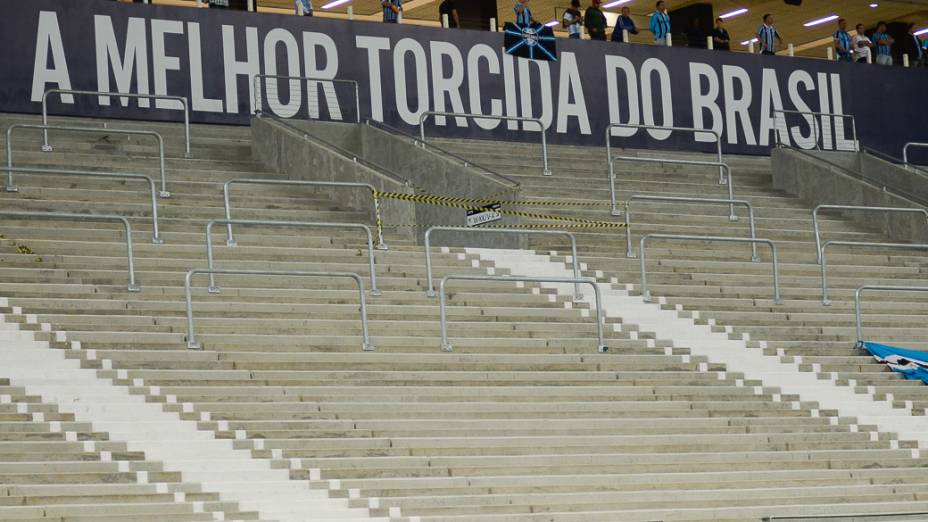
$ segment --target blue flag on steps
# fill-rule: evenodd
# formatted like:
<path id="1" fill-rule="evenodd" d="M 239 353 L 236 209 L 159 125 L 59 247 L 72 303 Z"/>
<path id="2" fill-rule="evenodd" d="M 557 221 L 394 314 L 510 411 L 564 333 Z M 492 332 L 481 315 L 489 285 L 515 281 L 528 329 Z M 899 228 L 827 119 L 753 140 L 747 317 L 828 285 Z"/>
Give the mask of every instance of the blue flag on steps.
<path id="1" fill-rule="evenodd" d="M 913 351 L 895 347 L 868 342 L 864 342 L 863 347 L 878 361 L 887 364 L 892 370 L 900 373 L 910 380 L 921 380 L 923 383 L 928 384 L 928 352 Z"/>

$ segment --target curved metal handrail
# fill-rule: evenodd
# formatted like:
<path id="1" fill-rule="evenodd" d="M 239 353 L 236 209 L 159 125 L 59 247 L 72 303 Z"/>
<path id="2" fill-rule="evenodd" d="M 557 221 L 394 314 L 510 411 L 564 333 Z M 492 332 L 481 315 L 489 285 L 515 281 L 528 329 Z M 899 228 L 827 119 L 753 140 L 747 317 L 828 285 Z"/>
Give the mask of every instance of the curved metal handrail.
<path id="1" fill-rule="evenodd" d="M 367 225 L 358 223 L 332 223 L 260 220 L 234 220 L 222 219 L 209 221 L 206 226 L 207 268 L 213 270 L 213 254 L 212 227 L 217 224 L 233 225 L 268 226 L 314 228 L 335 228 L 358 229 L 363 230 L 366 234 L 369 258 L 369 265 L 371 285 L 371 295 L 377 296 L 381 295 L 381 291 L 377 288 L 376 278 L 374 249 L 371 229 Z M 212 272 L 209 276 L 209 293 L 218 294 L 220 289 Z"/>
<path id="2" fill-rule="evenodd" d="M 577 243 L 575 234 L 567 231 L 549 230 L 537 230 L 494 228 L 478 228 L 443 226 L 438 226 L 427 229 L 424 235 L 424 246 L 426 255 L 427 297 L 436 297 L 433 284 L 430 236 L 433 231 L 451 231 L 485 233 L 521 234 L 526 235 L 550 235 L 565 236 L 569 238 L 571 246 L 573 273 L 575 279 L 581 279 L 580 266 L 577 254 Z M 577 301 L 583 298 L 579 284 L 575 284 L 574 300 Z"/>
<path id="3" fill-rule="evenodd" d="M 7 191 L 16 192 L 15 186 L 12 182 L 12 134 L 15 129 L 40 129 L 44 131 L 51 130 L 56 130 L 70 132 L 83 132 L 109 134 L 116 134 L 150 136 L 157 140 L 159 147 L 159 153 L 161 184 L 160 198 L 169 198 L 171 194 L 166 187 L 166 175 L 164 145 L 163 137 L 159 133 L 152 131 L 107 129 L 83 127 L 57 126 L 25 124 L 13 124 L 7 130 L 6 140 L 8 177 L 7 182 Z"/>
<path id="4" fill-rule="evenodd" d="M 197 274 L 243 275 L 302 277 L 318 277 L 349 278 L 354 280 L 358 286 L 360 299 L 360 310 L 362 325 L 362 351 L 374 351 L 374 346 L 369 342 L 367 313 L 363 281 L 357 273 L 337 272 L 274 271 L 225 269 L 193 269 L 188 271 L 185 277 L 186 316 L 187 324 L 187 349 L 202 349 L 201 345 L 195 338 L 192 298 L 192 277 Z"/>
<path id="5" fill-rule="evenodd" d="M 908 150 L 911 148 L 928 148 L 928 143 L 909 142 L 904 145 L 903 152 L 903 164 L 907 169 L 910 165 L 908 158 Z"/>
<path id="6" fill-rule="evenodd" d="M 822 264 L 822 244 L 818 216 L 819 210 L 834 210 L 872 212 L 901 213 L 920 213 L 924 215 L 926 219 L 926 225 L 928 225 L 928 210 L 917 208 L 876 207 L 845 205 L 817 205 L 812 212 L 812 219 L 816 245 L 817 263 Z"/>
<path id="7" fill-rule="evenodd" d="M 860 242 L 848 241 L 826 241 L 822 246 L 820 250 L 821 279 L 822 289 L 822 304 L 829 307 L 832 303 L 828 295 L 827 268 L 827 259 L 825 255 L 827 248 L 832 245 L 839 246 L 877 248 L 891 248 L 921 250 L 928 250 L 928 244 L 892 243 Z"/>
<path id="8" fill-rule="evenodd" d="M 859 141 L 857 137 L 856 121 L 856 117 L 853 115 L 824 112 L 803 111 L 778 109 L 774 108 L 771 113 L 774 120 L 777 121 L 777 114 L 783 114 L 783 121 L 786 128 L 787 134 L 789 134 L 789 127 L 786 121 L 786 114 L 793 114 L 811 117 L 806 121 L 811 121 L 811 125 L 815 142 L 814 147 L 817 150 L 822 150 L 819 144 L 819 124 L 815 117 L 820 116 L 835 118 L 850 119 L 852 127 L 852 134 L 854 145 L 854 151 L 859 151 L 860 147 Z M 780 136 L 779 132 L 774 132 L 776 139 L 776 144 L 780 144 Z M 824 132 L 821 132 L 822 139 L 824 142 Z M 837 144 L 834 149 L 837 150 Z"/>
<path id="9" fill-rule="evenodd" d="M 633 195 L 625 201 L 624 205 L 626 238 L 627 248 L 627 258 L 633 258 L 637 257 L 634 253 L 632 245 L 632 234 L 630 212 L 630 202 L 635 201 L 678 202 L 737 205 L 746 207 L 749 214 L 750 238 L 756 240 L 756 234 L 755 217 L 753 207 L 749 202 L 742 200 L 735 200 L 704 198 L 678 197 L 663 196 Z M 752 261 L 757 262 L 760 260 L 757 253 L 757 244 L 752 242 Z"/>
<path id="10" fill-rule="evenodd" d="M 230 191 L 233 184 L 296 186 L 312 186 L 335 187 L 364 188 L 371 191 L 378 238 L 378 243 L 376 247 L 379 251 L 389 249 L 384 241 L 380 199 L 377 195 L 378 191 L 373 185 L 366 183 L 317 181 L 289 180 L 251 179 L 242 178 L 230 180 L 224 183 L 223 190 L 225 221 L 232 221 Z M 227 246 L 236 246 L 233 234 L 231 222 L 227 226 Z"/>
<path id="11" fill-rule="evenodd" d="M 728 242 L 751 243 L 763 243 L 770 247 L 772 254 L 772 262 L 774 293 L 774 300 L 775 304 L 782 304 L 779 280 L 779 263 L 778 252 L 775 243 L 768 239 L 755 239 L 709 236 L 676 235 L 666 234 L 649 234 L 642 237 L 639 243 L 640 257 L 640 265 L 641 287 L 642 298 L 644 302 L 651 302 L 651 295 L 648 289 L 646 270 L 646 262 L 645 245 L 647 240 L 652 239 L 663 239 L 693 241 L 711 241 Z"/>
<path id="12" fill-rule="evenodd" d="M 862 314 L 861 305 L 863 294 L 866 291 L 908 292 L 924 292 L 928 293 L 928 287 L 910 287 L 883 285 L 865 285 L 858 288 L 855 292 L 855 312 L 857 339 L 857 348 L 862 347 L 863 342 L 863 337 Z"/>
<path id="13" fill-rule="evenodd" d="M 47 116 L 47 99 L 49 94 L 56 93 L 64 95 L 83 95 L 114 96 L 124 98 L 132 97 L 132 98 L 179 101 L 183 105 L 185 132 L 185 157 L 191 157 L 191 144 L 190 125 L 189 104 L 186 97 L 170 95 L 130 93 L 117 93 L 102 91 L 94 91 L 63 89 L 47 89 L 42 97 L 42 124 L 48 126 Z M 48 152 L 53 150 L 49 143 L 48 134 L 47 130 L 43 132 L 44 138 L 42 150 Z"/>
<path id="14" fill-rule="evenodd" d="M 454 349 L 448 341 L 446 311 L 446 294 L 445 290 L 447 282 L 451 280 L 480 281 L 513 282 L 560 283 L 587 284 L 593 287 L 595 299 L 598 345 L 598 353 L 606 353 L 609 347 L 605 345 L 603 331 L 604 317 L 600 290 L 595 280 L 591 278 L 547 277 L 519 276 L 496 276 L 471 274 L 465 275 L 454 274 L 444 276 L 439 283 L 439 296 L 441 339 L 441 351 L 450 352 Z"/>
<path id="15" fill-rule="evenodd" d="M 164 244 L 164 240 L 160 237 L 159 228 L 158 207 L 156 194 L 157 190 L 155 182 L 151 177 L 139 174 L 67 170 L 45 169 L 18 167 L 11 169 L 8 167 L 0 167 L 0 171 L 4 171 L 8 172 L 8 183 L 12 182 L 13 172 L 39 175 L 91 177 L 122 179 L 136 179 L 145 181 L 149 184 L 151 202 L 153 234 L 152 239 L 152 243 L 157 244 Z M 18 192 L 18 187 L 7 185 L 6 192 Z"/>
<path id="16" fill-rule="evenodd" d="M 426 143 L 425 132 L 425 122 L 429 116 L 448 117 L 455 117 L 477 119 L 487 119 L 503 121 L 510 121 L 523 122 L 523 128 L 525 122 L 530 122 L 538 125 L 541 138 L 543 157 L 543 175 L 548 176 L 553 175 L 549 166 L 546 130 L 543 121 L 539 118 L 476 114 L 472 113 L 461 113 L 438 111 L 426 111 L 419 117 L 420 138 L 423 143 Z"/>
<path id="17" fill-rule="evenodd" d="M 42 212 L 8 211 L 0 210 L 0 216 L 15 218 L 19 217 L 30 218 L 68 220 L 95 221 L 113 221 L 122 223 L 125 229 L 126 239 L 128 281 L 127 290 L 130 292 L 140 292 L 141 288 L 136 282 L 134 266 L 134 254 L 131 223 L 125 217 L 117 215 L 106 215 L 53 212 Z"/>
<path id="18" fill-rule="evenodd" d="M 717 161 L 719 164 L 723 163 L 722 146 L 722 139 L 720 133 L 712 129 L 701 129 L 693 127 L 664 126 L 641 124 L 619 123 L 612 123 L 607 126 L 605 131 L 607 155 L 607 160 L 609 164 L 610 174 L 610 178 L 614 177 L 613 168 L 611 146 L 612 130 L 618 128 L 626 128 L 688 132 L 692 132 L 696 136 L 701 133 L 711 134 L 715 137 L 715 141 L 717 145 Z M 719 171 L 720 178 L 718 183 L 724 185 L 727 181 L 721 167 Z"/>
<path id="19" fill-rule="evenodd" d="M 359 82 L 354 80 L 340 79 L 329 79 L 309 77 L 278 75 L 259 74 L 254 76 L 254 95 L 253 106 L 257 112 L 260 112 L 263 108 L 260 84 L 260 79 L 265 79 L 265 85 L 270 85 L 266 80 L 275 79 L 279 80 L 281 79 L 291 81 L 296 80 L 300 81 L 311 82 L 353 85 L 355 93 L 355 103 L 357 123 L 361 123 Z"/>
<path id="20" fill-rule="evenodd" d="M 730 167 L 725 163 L 688 160 L 648 158 L 644 158 L 633 156 L 613 156 L 610 161 L 610 176 L 609 180 L 610 186 L 611 212 L 612 216 L 617 216 L 622 215 L 617 206 L 614 170 L 612 166 L 614 162 L 619 161 L 670 164 L 700 166 L 717 166 L 722 169 L 727 173 L 727 183 L 729 198 L 730 201 L 734 201 L 734 197 L 733 180 Z M 730 212 L 729 219 L 732 223 L 739 220 L 734 211 L 734 202 L 729 207 Z"/>

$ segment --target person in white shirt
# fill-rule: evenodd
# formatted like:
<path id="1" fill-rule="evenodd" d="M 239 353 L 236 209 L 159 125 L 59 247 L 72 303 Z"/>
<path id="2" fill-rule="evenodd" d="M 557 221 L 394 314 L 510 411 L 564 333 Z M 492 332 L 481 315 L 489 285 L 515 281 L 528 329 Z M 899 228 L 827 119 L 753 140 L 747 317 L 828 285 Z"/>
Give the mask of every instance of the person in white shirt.
<path id="1" fill-rule="evenodd" d="M 856 34 L 853 38 L 852 43 L 856 63 L 867 63 L 868 59 L 871 55 L 871 50 L 873 44 L 869 37 L 865 34 L 865 26 L 859 23 L 856 27 Z"/>

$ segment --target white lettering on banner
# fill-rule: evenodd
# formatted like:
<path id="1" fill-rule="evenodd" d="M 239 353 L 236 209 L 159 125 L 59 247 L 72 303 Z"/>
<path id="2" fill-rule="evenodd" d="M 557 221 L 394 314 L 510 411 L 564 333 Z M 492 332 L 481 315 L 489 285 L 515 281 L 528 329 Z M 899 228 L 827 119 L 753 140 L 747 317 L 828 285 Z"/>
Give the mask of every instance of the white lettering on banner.
<path id="1" fill-rule="evenodd" d="M 550 127 L 553 119 L 553 103 L 550 68 L 548 61 L 530 60 L 518 57 L 518 78 L 521 107 L 521 117 L 526 118 L 536 118 L 541 120 L 544 129 L 539 129 L 536 122 L 522 122 L 522 130 L 539 132 Z M 541 115 L 534 116 L 533 105 L 534 107 L 533 92 L 538 92 L 541 97 Z M 538 72 L 538 85 L 533 85 L 530 65 L 534 65 Z"/>
<path id="2" fill-rule="evenodd" d="M 301 72 L 299 46 L 293 34 L 283 29 L 276 28 L 268 32 L 264 40 L 264 72 L 271 78 L 266 78 L 263 95 L 271 112 L 285 118 L 291 118 L 298 113 L 302 104 L 302 82 L 297 79 L 275 79 L 274 76 L 301 77 Z M 288 70 L 282 74 L 278 74 L 277 63 L 279 44 L 283 44 L 285 61 Z M 287 103 L 281 102 L 281 94 L 285 94 L 289 97 Z M 282 89 L 281 85 L 287 85 L 286 89 Z"/>
<path id="3" fill-rule="evenodd" d="M 427 57 L 425 51 L 419 42 L 411 38 L 404 38 L 399 41 L 394 48 L 393 58 L 396 108 L 399 115 L 407 125 L 418 126 L 420 117 L 429 110 L 430 104 Z M 416 80 L 416 92 L 411 94 L 407 92 L 407 79 L 406 54 L 411 54 L 413 58 L 413 69 L 410 74 Z M 410 109 L 410 100 L 417 100 L 417 106 L 415 110 Z"/>
<path id="4" fill-rule="evenodd" d="M 245 61 L 236 60 L 235 31 L 234 26 L 222 25 L 222 33 L 224 68 L 225 74 L 226 112 L 230 114 L 240 114 L 238 87 L 238 76 L 247 76 L 248 98 L 251 112 L 255 110 L 253 91 L 254 87 L 254 77 L 260 73 L 260 63 L 257 27 L 245 27 L 246 42 Z"/>
<path id="5" fill-rule="evenodd" d="M 145 94 L 149 94 L 148 56 L 145 19 L 132 17 L 128 19 L 124 54 L 121 56 L 110 16 L 94 15 L 97 74 L 97 91 L 111 92 L 110 81 L 110 72 L 111 68 L 115 80 L 117 92 Z M 140 98 L 136 100 L 140 108 L 150 108 L 150 99 Z M 110 106 L 110 96 L 98 96 L 98 103 L 102 106 Z M 121 97 L 120 102 L 123 107 L 128 106 L 129 97 Z M 132 89 L 133 70 L 136 72 L 136 91 Z"/>
<path id="6" fill-rule="evenodd" d="M 828 84 L 828 75 L 825 73 L 817 73 L 820 113 L 831 113 L 830 98 Z M 832 128 L 831 123 L 832 117 L 828 116 L 818 116 L 820 133 L 822 140 L 822 148 L 825 150 L 832 150 Z"/>
<path id="7" fill-rule="evenodd" d="M 807 72 L 803 70 L 795 70 L 790 76 L 788 80 L 788 89 L 791 101 L 796 111 L 808 113 L 812 112 L 809 106 L 805 102 L 799 92 L 799 86 L 802 85 L 808 91 L 815 91 L 815 86 L 814 81 L 811 75 Z M 810 149 L 814 148 L 817 141 L 814 131 L 814 120 L 812 116 L 808 115 L 803 115 L 809 129 L 809 137 L 802 135 L 801 127 L 797 125 L 788 129 L 794 143 L 799 147 L 805 149 Z M 784 123 L 787 119 L 784 116 Z"/>
<path id="8" fill-rule="evenodd" d="M 623 123 L 634 125 L 640 124 L 640 107 L 637 74 L 633 64 L 627 58 L 620 56 L 606 55 L 605 59 L 606 63 L 607 93 L 609 104 L 610 123 L 614 124 Z M 626 98 L 629 114 L 628 122 L 621 122 L 621 102 L 623 98 L 619 89 L 617 75 L 620 69 L 625 72 L 626 86 Z M 627 137 L 634 136 L 637 132 L 637 128 L 627 128 L 619 127 L 610 129 L 611 137 Z"/>
<path id="9" fill-rule="evenodd" d="M 724 132 L 722 111 L 718 104 L 718 98 L 720 94 L 720 82 L 714 68 L 705 63 L 691 62 L 690 67 L 691 96 L 693 113 L 693 128 L 705 129 L 704 111 L 708 111 L 712 122 L 711 129 L 720 135 Z M 710 133 L 695 133 L 695 142 L 716 142 L 716 136 Z M 707 82 L 707 92 L 702 92 L 703 78 Z"/>
<path id="10" fill-rule="evenodd" d="M 757 145 L 750 117 L 750 108 L 753 96 L 750 77 L 745 69 L 736 66 L 722 65 L 726 112 L 727 132 L 726 130 L 728 144 L 739 144 L 739 136 L 738 122 L 740 121 L 745 137 L 745 143 L 749 145 Z M 740 84 L 741 98 L 735 98 L 735 79 Z"/>
<path id="11" fill-rule="evenodd" d="M 337 77 L 339 66 L 339 56 L 337 47 L 333 39 L 326 34 L 317 32 L 303 32 L 303 44 L 305 76 L 310 78 L 333 79 Z M 330 118 L 341 122 L 343 118 L 334 82 L 320 81 L 307 81 L 307 102 L 309 106 L 309 114 L 312 119 L 318 119 L 320 115 L 319 87 L 322 86 L 322 92 Z M 325 68 L 318 67 L 316 48 L 321 48 L 325 57 Z M 352 100 L 359 105 L 360 101 L 353 98 L 361 94 L 352 91 Z"/>
<path id="12" fill-rule="evenodd" d="M 199 24 L 194 22 L 189 22 L 187 27 L 188 39 L 188 50 L 190 69 L 191 99 L 190 111 L 200 111 L 218 113 L 223 111 L 223 103 L 222 99 L 210 99 L 205 97 L 204 92 L 203 69 L 203 63 L 201 47 L 200 28 Z"/>
<path id="13" fill-rule="evenodd" d="M 835 124 L 836 150 L 853 151 L 857 151 L 857 144 L 854 140 L 854 136 L 849 140 L 846 133 L 845 118 L 837 118 Z M 832 112 L 836 114 L 843 114 L 843 103 L 841 87 L 841 76 L 838 74 L 830 74 L 831 84 L 831 89 L 833 100 Z"/>
<path id="14" fill-rule="evenodd" d="M 489 74 L 500 75 L 500 64 L 498 56 L 491 46 L 483 44 L 474 45 L 468 54 L 467 70 L 468 74 L 468 88 L 470 96 L 470 112 L 474 114 L 488 114 L 483 111 L 481 96 L 481 90 L 480 59 L 486 60 Z M 475 124 L 485 130 L 492 130 L 500 126 L 501 121 L 496 119 L 488 119 L 478 118 L 474 120 Z M 503 101 L 493 97 L 490 101 L 490 115 L 503 116 Z"/>
<path id="15" fill-rule="evenodd" d="M 762 73 L 761 103 L 760 120 L 758 142 L 759 146 L 768 146 L 770 142 L 770 132 L 773 131 L 780 133 L 780 142 L 789 143 L 788 135 L 784 129 L 778 129 L 776 125 L 776 119 L 773 110 L 783 110 L 783 104 L 775 69 L 765 68 Z"/>
<path id="16" fill-rule="evenodd" d="M 50 82 L 60 89 L 71 89 L 71 82 L 56 12 L 46 11 L 40 11 L 36 36 L 36 50 L 34 59 L 33 78 L 31 93 L 31 102 L 40 102 Z M 61 102 L 70 104 L 74 103 L 73 96 L 69 94 L 61 95 Z M 50 58 L 52 63 L 51 67 L 47 66 Z"/>
<path id="17" fill-rule="evenodd" d="M 502 50 L 504 87 L 505 97 L 506 116 L 511 118 L 518 117 L 518 112 L 516 88 L 515 65 L 515 58 Z M 518 121 L 507 120 L 506 125 L 508 130 L 518 130 Z"/>
<path id="18" fill-rule="evenodd" d="M 434 103 L 433 110 L 439 112 L 454 112 L 461 113 L 465 112 L 464 106 L 460 91 L 464 81 L 465 70 L 461 53 L 457 46 L 447 42 L 437 41 L 431 41 L 430 46 L 432 77 L 432 87 Z M 456 117 L 455 122 L 458 127 L 468 127 L 467 118 Z M 445 116 L 435 116 L 435 125 L 445 126 Z M 446 76 L 444 64 L 446 56 L 450 62 L 450 75 Z M 450 101 L 451 110 L 447 111 L 445 105 L 446 94 Z"/>
<path id="19" fill-rule="evenodd" d="M 167 84 L 167 71 L 180 71 L 180 61 L 178 57 L 167 56 L 165 46 L 165 34 L 184 35 L 183 23 L 179 21 L 152 19 L 151 24 L 153 81 L 154 85 L 154 93 L 160 95 L 168 95 Z M 155 106 L 160 109 L 183 110 L 183 104 L 176 100 L 155 99 Z"/>
<path id="20" fill-rule="evenodd" d="M 578 124 L 581 134 L 588 135 L 592 133 L 582 84 L 575 54 L 570 52 L 562 52 L 560 56 L 560 71 L 556 133 L 566 133 L 568 129 L 568 118 L 573 117 L 577 118 Z"/>
<path id="21" fill-rule="evenodd" d="M 368 58 L 370 101 L 371 116 L 374 121 L 384 122 L 384 117 L 380 52 L 390 50 L 390 42 L 389 38 L 382 37 L 356 36 L 356 47 L 367 51 Z"/>
<path id="22" fill-rule="evenodd" d="M 669 127 L 674 125 L 671 84 L 669 70 L 662 60 L 651 58 L 643 62 L 641 70 L 642 112 L 645 125 L 655 126 L 655 118 L 653 98 L 652 77 L 653 73 L 657 73 L 660 81 L 663 121 L 660 126 Z M 670 137 L 672 130 L 661 130 L 647 129 L 648 134 L 656 140 L 665 140 Z"/>

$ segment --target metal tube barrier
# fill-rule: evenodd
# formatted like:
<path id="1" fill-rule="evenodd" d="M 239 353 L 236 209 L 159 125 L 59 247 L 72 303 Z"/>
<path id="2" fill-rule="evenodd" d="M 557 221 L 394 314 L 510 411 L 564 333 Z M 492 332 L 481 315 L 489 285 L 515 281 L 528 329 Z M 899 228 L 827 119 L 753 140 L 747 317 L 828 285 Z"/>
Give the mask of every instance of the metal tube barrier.
<path id="1" fill-rule="evenodd" d="M 903 149 L 903 164 L 906 169 L 910 168 L 910 164 L 908 160 L 908 152 L 909 148 L 928 148 L 928 143 L 910 142 L 906 143 Z"/>
<path id="2" fill-rule="evenodd" d="M 384 243 L 380 200 L 376 195 L 378 191 L 374 186 L 366 183 L 316 181 L 288 180 L 253 179 L 234 179 L 226 182 L 223 187 L 225 218 L 228 222 L 232 220 L 231 212 L 230 189 L 233 184 L 295 186 L 313 186 L 365 188 L 371 191 L 377 232 L 378 243 L 375 249 L 382 250 L 388 250 L 388 246 Z M 235 246 L 236 243 L 233 236 L 232 223 L 227 223 L 227 246 Z"/>
<path id="3" fill-rule="evenodd" d="M 723 163 L 721 134 L 711 129 L 702 129 L 691 127 L 659 126 L 655 125 L 637 124 L 614 123 L 607 126 L 605 133 L 606 140 L 607 158 L 609 165 L 610 179 L 614 178 L 611 147 L 612 130 L 616 128 L 626 128 L 688 132 L 692 132 L 695 136 L 701 133 L 706 133 L 714 136 L 717 147 L 717 161 L 719 164 Z M 727 182 L 722 168 L 720 166 L 719 173 L 719 184 L 723 185 Z"/>
<path id="4" fill-rule="evenodd" d="M 917 208 L 880 207 L 858 206 L 834 205 L 819 205 L 812 211 L 812 218 L 816 245 L 817 263 L 822 264 L 822 244 L 818 216 L 819 210 L 848 210 L 853 211 L 899 213 L 920 213 L 924 215 L 926 219 L 926 224 L 928 224 L 928 210 Z"/>
<path id="5" fill-rule="evenodd" d="M 826 250 L 830 245 L 854 247 L 887 248 L 891 248 L 921 250 L 928 250 L 928 244 L 887 243 L 865 242 L 841 241 L 826 241 L 822 246 L 820 252 L 821 277 L 822 289 L 822 304 L 825 306 L 831 306 L 831 301 L 828 295 L 827 268 Z"/>
<path id="6" fill-rule="evenodd" d="M 605 353 L 609 350 L 604 341 L 603 326 L 604 322 L 601 293 L 594 278 L 574 278 L 519 276 L 497 276 L 465 274 L 464 275 L 446 275 L 440 280 L 439 289 L 440 322 L 441 334 L 441 351 L 450 352 L 454 350 L 448 340 L 446 310 L 446 283 L 450 280 L 480 281 L 517 282 L 552 283 L 562 283 L 587 284 L 593 287 L 595 298 L 598 344 L 598 353 Z"/>
<path id="7" fill-rule="evenodd" d="M 644 201 L 679 202 L 684 202 L 714 204 L 730 204 L 745 206 L 749 214 L 750 236 L 752 240 L 756 239 L 756 234 L 755 217 L 753 207 L 749 202 L 742 200 L 734 200 L 703 198 L 677 197 L 663 196 L 634 195 L 625 201 L 624 205 L 625 209 L 625 214 L 627 253 L 627 258 L 635 258 L 636 256 L 633 250 L 632 241 L 632 235 L 630 211 L 630 203 L 637 200 Z M 757 263 L 760 259 L 757 252 L 757 246 L 756 242 L 752 242 L 752 261 Z"/>
<path id="8" fill-rule="evenodd" d="M 371 344 L 368 333 L 368 323 L 363 281 L 359 274 L 343 272 L 321 272 L 287 271 L 246 270 L 230 269 L 192 269 L 185 275 L 185 288 L 187 323 L 187 348 L 199 350 L 202 345 L 195 339 L 191 285 L 192 277 L 196 274 L 245 275 L 303 277 L 318 277 L 349 278 L 354 280 L 358 285 L 360 300 L 360 310 L 362 326 L 362 351 L 374 351 L 375 347 Z"/>
<path id="9" fill-rule="evenodd" d="M 331 223 L 309 222 L 281 221 L 255 220 L 210 220 L 206 226 L 206 240 L 208 269 L 213 270 L 213 253 L 212 228 L 214 224 L 269 226 L 313 228 L 342 228 L 361 229 L 366 233 L 369 258 L 369 265 L 371 285 L 371 295 L 378 296 L 383 293 L 377 287 L 376 279 L 374 249 L 371 228 L 364 224 L 348 223 Z M 214 274 L 210 273 L 208 292 L 216 294 L 220 293 L 220 289 L 215 280 Z"/>
<path id="10" fill-rule="evenodd" d="M 7 165 L 8 173 L 7 186 L 6 191 L 15 193 L 16 189 L 12 181 L 12 134 L 15 129 L 40 129 L 44 131 L 51 130 L 57 130 L 71 132 L 83 132 L 109 134 L 140 135 L 153 137 L 157 140 L 159 147 L 160 173 L 161 179 L 161 190 L 159 195 L 163 198 L 169 198 L 171 194 L 167 189 L 166 184 L 166 175 L 164 145 L 163 137 L 159 133 L 151 131 L 133 130 L 124 130 L 82 127 L 53 126 L 43 125 L 21 124 L 13 124 L 7 130 L 7 137 L 6 141 L 7 151 Z"/>
<path id="11" fill-rule="evenodd" d="M 789 135 L 789 127 L 786 121 L 786 114 L 793 114 L 810 116 L 811 123 L 816 150 L 822 150 L 819 142 L 820 130 L 820 126 L 815 116 L 847 119 L 851 119 L 852 134 L 852 138 L 854 142 L 854 151 L 859 151 L 859 142 L 857 137 L 856 118 L 854 115 L 840 114 L 823 112 L 801 111 L 776 109 L 772 109 L 772 115 L 775 121 L 777 120 L 777 114 L 782 114 L 785 130 Z M 780 144 L 780 132 L 774 132 L 776 141 L 775 144 Z M 824 140 L 824 130 L 821 133 L 822 140 Z M 835 144 L 835 150 L 837 150 L 837 144 Z M 776 129 L 776 121 L 774 124 Z"/>
<path id="12" fill-rule="evenodd" d="M 62 89 L 50 89 L 45 91 L 42 98 L 42 124 L 48 126 L 47 115 L 47 99 L 49 95 L 54 93 L 72 95 L 89 95 L 106 96 L 129 97 L 136 98 L 170 100 L 178 101 L 182 104 L 184 113 L 185 139 L 185 157 L 191 157 L 191 140 L 190 127 L 189 104 L 186 97 L 169 95 L 126 93 L 116 93 L 101 91 L 93 91 Z M 53 150 L 49 143 L 47 130 L 43 132 L 44 138 L 42 150 L 48 152 Z"/>
<path id="13" fill-rule="evenodd" d="M 863 294 L 866 291 L 908 292 L 928 292 L 928 287 L 911 287 L 895 286 L 873 285 L 865 285 L 858 288 L 855 293 L 855 310 L 857 341 L 857 347 L 861 348 L 863 344 L 863 333 L 861 303 Z"/>
<path id="14" fill-rule="evenodd" d="M 615 156 L 610 159 L 610 184 L 611 212 L 612 216 L 617 216 L 621 215 L 617 205 L 615 186 L 614 170 L 612 166 L 615 161 L 654 163 L 700 166 L 717 166 L 724 170 L 727 174 L 727 183 L 729 198 L 730 201 L 734 201 L 733 181 L 730 167 L 726 163 L 716 162 L 708 162 L 688 160 L 644 158 L 629 156 Z M 739 220 L 734 211 L 734 203 L 730 203 L 729 208 L 730 212 L 729 219 L 732 223 Z"/>
<path id="15" fill-rule="evenodd" d="M 131 225 L 125 217 L 116 215 L 101 215 L 57 212 L 40 212 L 10 211 L 0 210 L 0 216 L 10 218 L 29 218 L 71 220 L 90 221 L 114 221 L 122 223 L 125 229 L 126 239 L 128 281 L 127 290 L 130 292 L 140 292 L 141 288 L 136 282 L 134 267 L 134 254 Z"/>
<path id="16" fill-rule="evenodd" d="M 546 130 L 544 124 L 541 119 L 537 118 L 494 115 L 475 114 L 471 113 L 460 113 L 436 111 L 427 111 L 421 115 L 419 120 L 420 132 L 420 138 L 423 143 L 426 143 L 425 132 L 425 122 L 429 116 L 456 117 L 480 119 L 488 119 L 502 121 L 509 121 L 524 122 L 531 122 L 538 125 L 541 136 L 541 140 L 543 156 L 543 175 L 548 176 L 552 175 L 552 171 L 549 167 L 548 153 L 546 137 Z"/>
<path id="17" fill-rule="evenodd" d="M 785 521 L 812 520 L 837 520 L 840 522 L 849 522 L 853 520 L 862 519 L 857 522 L 864 522 L 871 519 L 881 519 L 885 517 L 898 517 L 921 516 L 928 515 L 928 512 L 897 512 L 893 513 L 879 513 L 839 514 L 810 515 L 788 516 L 769 516 L 762 518 L 763 522 Z M 890 522 L 902 522 L 898 519 Z"/>
<path id="18" fill-rule="evenodd" d="M 41 175 L 56 175 L 87 177 L 113 178 L 116 179 L 136 179 L 145 181 L 149 184 L 152 213 L 152 222 L 153 230 L 152 243 L 157 244 L 163 244 L 164 242 L 159 233 L 158 207 L 156 195 L 157 191 L 155 183 L 151 177 L 139 174 L 83 171 L 28 168 L 22 168 L 18 167 L 14 169 L 0 166 L 0 171 L 4 171 L 8 172 L 8 180 L 12 180 L 13 172 Z M 10 191 L 8 184 L 7 189 L 8 192 L 18 192 L 18 190 L 14 185 Z"/>
<path id="19" fill-rule="evenodd" d="M 644 302 L 651 302 L 651 295 L 647 285 L 646 268 L 646 256 L 645 245 L 647 240 L 652 239 L 663 239 L 693 241 L 711 241 L 728 242 L 751 243 L 763 243 L 770 247 L 772 254 L 772 262 L 774 293 L 774 300 L 775 304 L 782 304 L 779 280 L 779 261 L 777 248 L 773 241 L 759 238 L 753 239 L 725 237 L 660 234 L 648 234 L 641 238 L 639 247 L 640 253 L 640 263 L 641 287 L 642 297 Z"/>
<path id="20" fill-rule="evenodd" d="M 336 84 L 336 83 L 353 85 L 355 93 L 355 97 L 356 119 L 357 123 L 361 123 L 359 82 L 353 80 L 339 79 L 328 79 L 309 77 L 278 75 L 259 74 L 254 76 L 254 97 L 252 107 L 258 112 L 263 112 L 262 92 L 260 79 L 264 79 L 266 84 L 269 85 L 268 80 L 274 79 L 277 80 L 299 81 Z"/>
<path id="21" fill-rule="evenodd" d="M 533 235 L 550 235 L 565 236 L 569 238 L 571 245 L 572 262 L 574 279 L 581 279 L 580 266 L 577 254 L 577 244 L 575 234 L 566 231 L 544 230 L 504 229 L 506 228 L 494 229 L 471 228 L 465 227 L 437 226 L 427 229 L 424 235 L 424 243 L 426 258 L 427 289 L 426 296 L 435 298 L 436 294 L 433 284 L 430 239 L 432 231 L 453 231 L 487 233 L 503 233 Z M 577 301 L 583 298 L 579 283 L 575 283 L 574 300 Z"/>

